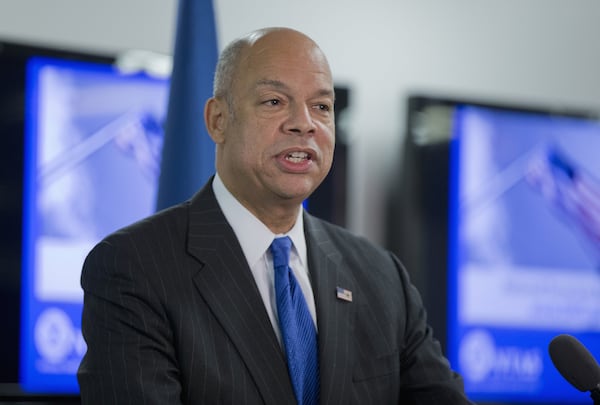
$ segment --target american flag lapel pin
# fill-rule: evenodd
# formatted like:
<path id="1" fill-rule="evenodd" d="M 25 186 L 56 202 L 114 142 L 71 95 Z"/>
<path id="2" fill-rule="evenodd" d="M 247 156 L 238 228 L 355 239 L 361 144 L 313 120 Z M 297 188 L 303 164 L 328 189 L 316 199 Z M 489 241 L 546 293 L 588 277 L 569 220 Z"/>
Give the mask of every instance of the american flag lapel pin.
<path id="1" fill-rule="evenodd" d="M 336 297 L 341 300 L 347 301 L 348 302 L 352 302 L 353 300 L 352 295 L 352 291 L 345 289 L 341 287 L 336 287 Z"/>

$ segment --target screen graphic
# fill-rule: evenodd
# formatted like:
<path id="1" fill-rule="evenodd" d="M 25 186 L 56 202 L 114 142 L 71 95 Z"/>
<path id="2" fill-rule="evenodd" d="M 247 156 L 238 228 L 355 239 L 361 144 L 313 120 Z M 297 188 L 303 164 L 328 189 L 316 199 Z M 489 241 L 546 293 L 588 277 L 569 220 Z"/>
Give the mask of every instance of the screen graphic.
<path id="1" fill-rule="evenodd" d="M 452 364 L 463 376 L 466 390 L 472 400 L 514 403 L 586 404 L 591 402 L 589 394 L 579 392 L 559 375 L 548 356 L 548 344 L 554 336 L 563 333 L 575 335 L 598 359 L 600 351 L 600 122 L 586 119 L 472 105 L 458 105 L 455 110 L 451 158 L 449 280 L 450 299 L 448 352 Z"/>
<path id="2" fill-rule="evenodd" d="M 153 212 L 157 189 L 164 120 L 168 95 L 168 81 L 140 74 L 125 75 L 109 65 L 41 58 L 32 58 L 27 69 L 24 218 L 21 349 L 20 374 L 24 390 L 31 392 L 78 392 L 75 373 L 86 348 L 81 333 L 81 311 L 83 295 L 79 283 L 82 264 L 87 253 L 103 236 Z"/>

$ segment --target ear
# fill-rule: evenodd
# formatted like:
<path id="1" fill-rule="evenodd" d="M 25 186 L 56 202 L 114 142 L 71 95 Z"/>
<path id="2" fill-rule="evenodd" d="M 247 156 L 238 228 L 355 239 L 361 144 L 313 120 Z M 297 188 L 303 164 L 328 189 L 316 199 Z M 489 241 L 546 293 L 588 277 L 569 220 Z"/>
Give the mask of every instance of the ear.
<path id="1" fill-rule="evenodd" d="M 208 132 L 213 141 L 217 144 L 222 144 L 225 140 L 225 132 L 227 121 L 228 108 L 225 100 L 213 97 L 206 102 L 204 113 L 205 124 Z"/>

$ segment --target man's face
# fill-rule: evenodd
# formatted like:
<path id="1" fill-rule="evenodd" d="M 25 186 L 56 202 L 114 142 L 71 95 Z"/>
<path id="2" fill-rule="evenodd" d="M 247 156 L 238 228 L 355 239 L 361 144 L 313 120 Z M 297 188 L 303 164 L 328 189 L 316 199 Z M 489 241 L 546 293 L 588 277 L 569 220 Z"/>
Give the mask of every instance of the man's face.
<path id="1" fill-rule="evenodd" d="M 248 208 L 275 207 L 279 204 L 299 204 L 312 193 L 325 177 L 331 167 L 335 142 L 333 85 L 328 63 L 318 48 L 305 38 L 293 33 L 277 32 L 263 37 L 246 50 L 237 69 L 236 81 L 232 85 L 232 111 L 225 123 L 224 138 L 220 146 L 219 172 L 231 192 Z"/>

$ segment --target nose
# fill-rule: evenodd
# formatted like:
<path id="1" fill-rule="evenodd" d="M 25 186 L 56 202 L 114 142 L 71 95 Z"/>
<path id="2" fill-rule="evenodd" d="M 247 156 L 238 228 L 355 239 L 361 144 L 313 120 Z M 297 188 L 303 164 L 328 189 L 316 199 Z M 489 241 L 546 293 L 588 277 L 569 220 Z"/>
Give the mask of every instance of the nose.
<path id="1" fill-rule="evenodd" d="M 314 133 L 316 129 L 316 125 L 312 116 L 310 106 L 299 103 L 294 103 L 290 105 L 289 115 L 284 125 L 284 132 L 292 134 L 301 135 Z"/>

